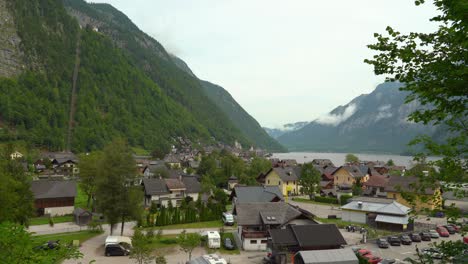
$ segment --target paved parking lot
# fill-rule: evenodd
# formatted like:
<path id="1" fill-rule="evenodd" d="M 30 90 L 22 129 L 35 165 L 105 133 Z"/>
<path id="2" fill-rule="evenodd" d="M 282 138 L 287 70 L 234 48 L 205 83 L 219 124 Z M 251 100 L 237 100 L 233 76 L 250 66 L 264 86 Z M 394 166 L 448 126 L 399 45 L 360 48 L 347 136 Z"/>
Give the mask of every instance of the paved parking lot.
<path id="1" fill-rule="evenodd" d="M 420 249 L 425 249 L 423 248 L 431 247 L 430 243 L 431 244 L 435 242 L 439 243 L 442 241 L 450 241 L 448 240 L 454 241 L 461 240 L 462 236 L 459 234 L 454 234 L 449 237 L 445 238 L 432 239 L 432 241 L 413 242 L 411 245 L 391 246 L 386 249 L 379 248 L 375 243 L 370 243 L 364 244 L 358 247 L 367 249 L 374 253 L 374 255 L 389 259 L 403 260 L 408 257 L 415 258 L 416 249 L 416 245 Z"/>

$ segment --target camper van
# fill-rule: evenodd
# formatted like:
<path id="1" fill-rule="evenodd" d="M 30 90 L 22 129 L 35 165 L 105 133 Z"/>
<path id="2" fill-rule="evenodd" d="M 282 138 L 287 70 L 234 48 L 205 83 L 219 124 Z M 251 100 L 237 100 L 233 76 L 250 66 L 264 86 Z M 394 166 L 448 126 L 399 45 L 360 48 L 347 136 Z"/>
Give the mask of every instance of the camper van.
<path id="1" fill-rule="evenodd" d="M 230 226 L 234 225 L 234 218 L 232 214 L 230 213 L 224 212 L 222 216 L 222 219 L 225 225 L 229 225 Z"/>
<path id="2" fill-rule="evenodd" d="M 207 236 L 208 247 L 213 249 L 217 249 L 221 247 L 221 238 L 219 232 L 215 231 L 206 231 L 202 233 L 202 236 Z"/>

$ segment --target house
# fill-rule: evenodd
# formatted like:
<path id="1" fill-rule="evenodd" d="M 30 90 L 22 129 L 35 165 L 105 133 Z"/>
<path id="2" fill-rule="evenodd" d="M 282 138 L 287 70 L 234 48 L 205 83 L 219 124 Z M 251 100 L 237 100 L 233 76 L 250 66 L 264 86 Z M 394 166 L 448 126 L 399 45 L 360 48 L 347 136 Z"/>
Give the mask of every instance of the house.
<path id="1" fill-rule="evenodd" d="M 179 158 L 175 155 L 171 154 L 169 154 L 164 158 L 164 162 L 172 169 L 177 169 L 181 168 L 181 162 Z"/>
<path id="2" fill-rule="evenodd" d="M 335 167 L 333 163 L 330 159 L 315 159 L 310 162 L 314 165 L 318 166 L 322 168 L 333 167 Z"/>
<path id="3" fill-rule="evenodd" d="M 271 239 L 270 247 L 273 253 L 277 253 L 286 252 L 293 253 L 304 250 L 338 249 L 347 244 L 341 233 L 335 224 L 313 224 L 309 225 L 293 225 L 283 229 L 271 229 L 269 232 Z"/>
<path id="4" fill-rule="evenodd" d="M 431 210 L 438 209 L 442 208 L 442 196 L 440 188 L 439 183 L 435 183 L 431 185 L 433 187 L 427 187 L 423 186 L 422 191 L 421 188 L 422 184 L 417 177 L 403 176 L 390 176 L 387 186 L 385 187 L 385 191 L 387 194 L 387 198 L 395 199 L 398 202 L 405 205 L 410 207 L 414 210 L 419 211 L 425 209 Z M 405 193 L 411 193 L 416 194 L 415 200 L 413 205 L 403 197 Z"/>
<path id="5" fill-rule="evenodd" d="M 333 264 L 356 264 L 360 263 L 356 255 L 351 248 L 342 248 L 344 249 L 321 250 L 305 251 L 301 251 L 295 254 L 294 259 L 294 264 L 328 264 L 326 263 Z"/>
<path id="6" fill-rule="evenodd" d="M 68 175 L 75 175 L 79 174 L 79 169 L 77 165 L 79 161 L 77 157 L 74 153 L 68 152 L 42 152 L 40 160 L 35 162 L 35 164 L 43 164 L 50 163 L 54 171 L 54 173 Z"/>
<path id="7" fill-rule="evenodd" d="M 236 186 L 232 191 L 229 199 L 234 205 L 238 203 L 256 203 L 277 202 L 284 201 L 283 196 L 278 186 Z"/>
<path id="8" fill-rule="evenodd" d="M 14 151 L 14 152 L 10 154 L 10 158 L 13 160 L 15 159 L 19 159 L 23 158 L 23 154 L 18 151 Z"/>
<path id="9" fill-rule="evenodd" d="M 269 237 L 269 231 L 273 229 L 282 229 L 286 228 L 290 225 L 299 225 L 316 224 L 316 222 L 312 220 L 313 215 L 309 212 L 282 202 L 273 203 L 270 202 L 266 203 L 237 203 L 232 211 L 237 217 L 238 228 L 236 234 L 235 234 L 241 242 L 241 246 L 245 250 L 261 251 L 266 250 Z"/>
<path id="10" fill-rule="evenodd" d="M 89 211 L 85 210 L 81 208 L 75 208 L 73 212 L 74 217 L 74 221 L 77 225 L 81 225 L 82 226 L 87 225 L 92 221 L 93 217 L 92 213 Z"/>
<path id="11" fill-rule="evenodd" d="M 228 190 L 233 190 L 234 188 L 239 182 L 237 178 L 238 177 L 232 176 L 228 179 Z"/>
<path id="12" fill-rule="evenodd" d="M 271 168 L 269 171 L 262 175 L 263 180 L 263 184 L 267 186 L 278 186 L 282 192 L 283 196 L 287 196 L 296 195 L 300 193 L 301 189 L 299 182 L 299 177 L 297 174 L 297 170 L 293 167 L 277 167 L 275 168 Z"/>
<path id="13" fill-rule="evenodd" d="M 352 186 L 359 181 L 362 183 L 366 182 L 369 178 L 369 169 L 367 166 L 359 165 L 344 165 L 335 170 L 332 174 L 334 178 L 334 185 L 340 187 L 348 186 Z"/>
<path id="14" fill-rule="evenodd" d="M 144 190 L 144 195 L 145 197 L 144 202 L 145 206 L 150 206 L 152 202 L 159 206 L 163 206 L 167 207 L 170 202 L 174 206 L 179 206 L 183 200 L 188 198 L 193 200 L 197 200 L 200 192 L 201 192 L 201 186 L 196 177 L 186 176 L 181 176 L 178 178 L 170 178 L 166 179 L 160 178 L 148 178 L 143 179 L 142 183 Z"/>
<path id="15" fill-rule="evenodd" d="M 397 202 L 394 199 L 366 197 L 355 197 L 347 204 L 341 207 L 342 213 L 342 220 L 345 221 L 357 223 L 368 224 L 372 226 L 384 229 L 397 230 L 399 231 L 406 230 L 409 222 L 409 217 L 408 215 L 411 210 L 410 208 Z"/>
<path id="16" fill-rule="evenodd" d="M 165 165 L 163 161 L 153 161 L 149 163 L 151 164 L 145 166 L 143 170 L 143 177 L 147 178 L 163 176 L 163 175 L 160 174 L 164 172 L 162 171 L 167 171 L 167 167 Z"/>
<path id="17" fill-rule="evenodd" d="M 34 206 L 36 209 L 36 215 L 41 216 L 46 214 L 52 216 L 72 214 L 74 209 L 75 198 L 77 194 L 77 187 L 75 181 L 63 181 L 43 180 L 31 181 L 31 188 L 34 198 Z"/>
<path id="18" fill-rule="evenodd" d="M 363 184 L 366 190 L 365 189 L 365 194 L 369 196 L 372 196 L 387 197 L 387 193 L 385 191 L 385 187 L 387 186 L 388 182 L 388 178 L 389 177 L 374 173 L 371 177 L 370 175 L 370 179 Z"/>

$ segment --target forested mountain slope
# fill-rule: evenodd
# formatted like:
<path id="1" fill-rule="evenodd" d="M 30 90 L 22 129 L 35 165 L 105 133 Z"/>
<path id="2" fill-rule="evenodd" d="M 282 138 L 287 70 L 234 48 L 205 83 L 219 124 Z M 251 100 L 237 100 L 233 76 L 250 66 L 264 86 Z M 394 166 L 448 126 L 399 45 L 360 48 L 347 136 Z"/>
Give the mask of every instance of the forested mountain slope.
<path id="1" fill-rule="evenodd" d="M 418 135 L 427 134 L 431 136 L 445 133 L 439 131 L 437 127 L 411 122 L 407 120 L 408 115 L 421 106 L 416 101 L 405 105 L 406 92 L 398 90 L 401 84 L 397 83 L 385 83 L 380 85 L 371 93 L 358 96 L 345 105 L 337 107 L 327 115 L 314 120 L 301 129 L 284 134 L 277 139 L 290 150 L 309 151 L 354 152 L 363 152 L 404 153 L 409 151 L 408 143 Z"/>
<path id="2" fill-rule="evenodd" d="M 13 18 L 14 22 L 1 28 L 17 34 L 9 34 L 16 44 L 11 49 L 15 54 L 13 66 L 3 64 L 8 58 L 0 57 L 2 68 L 0 79 L 0 141 L 23 140 L 35 146 L 56 150 L 64 150 L 69 118 L 72 80 L 77 44 L 81 43 L 80 63 L 78 72 L 76 110 L 73 126 L 72 151 L 85 151 L 100 148 L 116 136 L 129 139 L 130 144 L 150 150 L 172 144 L 172 138 L 178 136 L 186 137 L 195 141 L 210 142 L 214 139 L 230 144 L 236 140 L 245 145 L 254 145 L 206 95 L 197 78 L 181 69 L 159 43 L 142 32 L 122 14 L 109 5 L 86 4 L 82 1 L 41 0 L 37 1 L 19 0 L 0 0 L 0 4 L 6 7 L 2 14 Z M 82 28 L 70 14 L 74 12 L 80 20 Z M 86 16 L 77 14 L 86 11 Z M 63 1 L 69 10 L 64 8 Z"/>

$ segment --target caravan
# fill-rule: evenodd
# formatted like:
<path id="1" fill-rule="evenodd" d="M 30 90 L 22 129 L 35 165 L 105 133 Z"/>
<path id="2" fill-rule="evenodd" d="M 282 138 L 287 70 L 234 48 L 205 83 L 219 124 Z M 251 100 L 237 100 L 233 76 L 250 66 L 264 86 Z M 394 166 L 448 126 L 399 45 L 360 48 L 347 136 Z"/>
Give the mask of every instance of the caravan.
<path id="1" fill-rule="evenodd" d="M 207 236 L 207 238 L 208 248 L 215 249 L 217 249 L 221 247 L 221 237 L 218 231 L 206 231 L 202 233 L 202 236 Z"/>

